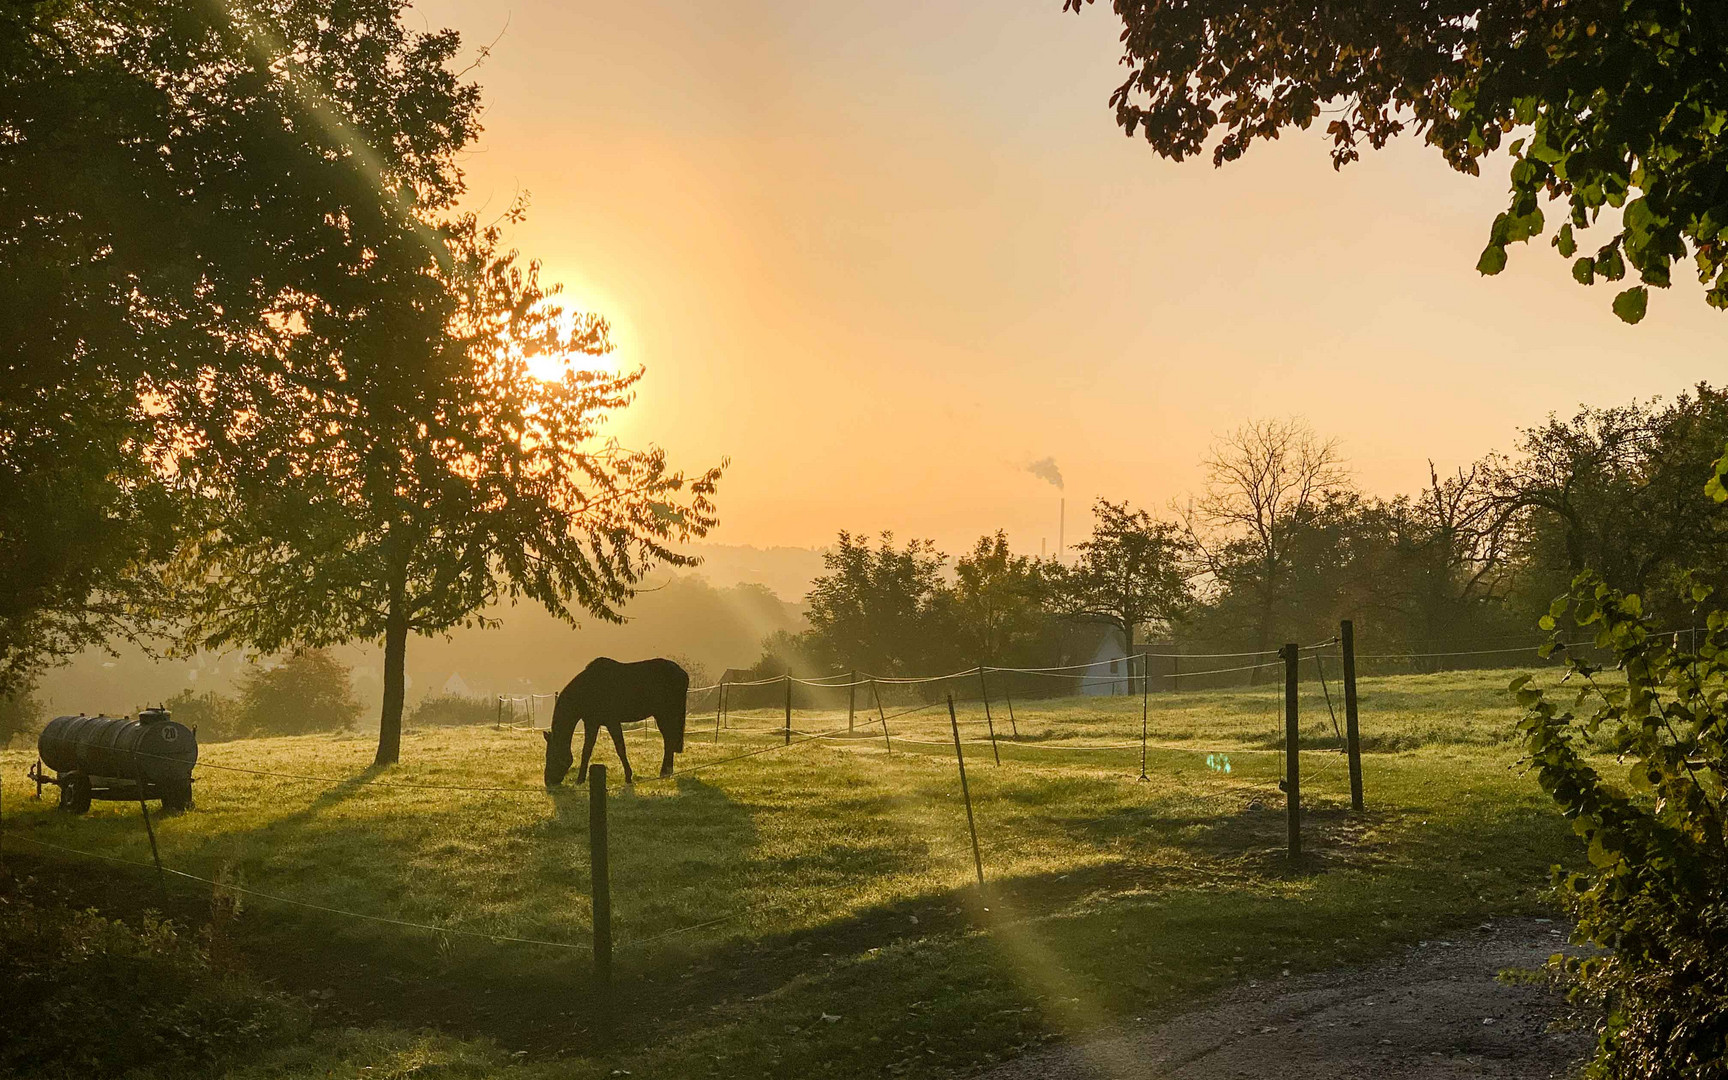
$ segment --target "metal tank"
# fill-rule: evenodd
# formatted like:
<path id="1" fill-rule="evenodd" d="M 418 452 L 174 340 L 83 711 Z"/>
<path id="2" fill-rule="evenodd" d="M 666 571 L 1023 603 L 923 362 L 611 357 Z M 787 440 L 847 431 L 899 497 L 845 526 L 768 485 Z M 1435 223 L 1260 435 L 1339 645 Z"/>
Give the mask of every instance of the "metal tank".
<path id="1" fill-rule="evenodd" d="M 60 787 L 60 807 L 79 813 L 86 812 L 92 799 L 160 799 L 165 810 L 182 810 L 192 806 L 191 774 L 198 755 L 195 731 L 173 721 L 166 709 L 144 709 L 136 718 L 80 715 L 55 717 L 43 730 L 38 741 L 39 760 L 29 775 L 38 785 L 51 784 Z M 43 772 L 44 765 L 56 773 L 51 777 Z"/>

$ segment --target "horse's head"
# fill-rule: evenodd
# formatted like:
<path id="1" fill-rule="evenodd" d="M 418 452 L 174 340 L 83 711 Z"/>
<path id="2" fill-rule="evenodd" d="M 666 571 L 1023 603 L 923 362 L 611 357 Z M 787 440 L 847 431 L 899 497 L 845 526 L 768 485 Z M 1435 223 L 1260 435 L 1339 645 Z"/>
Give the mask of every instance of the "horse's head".
<path id="1" fill-rule="evenodd" d="M 554 740 L 552 731 L 541 732 L 547 744 L 544 777 L 546 787 L 551 788 L 559 785 L 572 767 L 574 762 L 572 749 L 568 742 L 563 740 Z"/>

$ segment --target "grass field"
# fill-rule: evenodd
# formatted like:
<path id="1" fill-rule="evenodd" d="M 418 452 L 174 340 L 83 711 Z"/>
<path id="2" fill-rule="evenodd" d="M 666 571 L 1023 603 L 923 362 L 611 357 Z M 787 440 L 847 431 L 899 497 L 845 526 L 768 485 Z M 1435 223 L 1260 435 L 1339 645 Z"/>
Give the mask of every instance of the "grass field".
<path id="1" fill-rule="evenodd" d="M 736 713 L 715 744 L 712 715 L 695 717 L 677 778 L 615 790 L 609 807 L 617 974 L 609 1009 L 595 997 L 590 969 L 586 789 L 541 790 L 539 734 L 487 726 L 411 733 L 399 767 L 374 771 L 367 738 L 290 737 L 206 747 L 205 762 L 327 780 L 201 769 L 195 811 L 157 821 L 163 859 L 172 868 L 309 904 L 477 933 L 573 944 L 567 949 L 416 930 L 245 895 L 214 904 L 211 886 L 171 878 L 165 900 L 153 873 L 21 842 L 25 838 L 141 864 L 150 859 L 136 804 L 103 804 L 79 819 L 32 800 L 20 778 L 32 756 L 16 749 L 0 756 L 8 861 L 117 913 L 155 905 L 200 928 L 217 962 L 262 978 L 309 1005 L 316 1033 L 229 1070 L 244 1077 L 721 1076 L 952 1076 L 1103 1024 L 1151 1022 L 1224 985 L 1373 960 L 1490 915 L 1541 910 L 1549 865 L 1575 857 L 1570 834 L 1534 783 L 1517 770 L 1506 671 L 1365 679 L 1361 699 L 1368 812 L 1350 814 L 1346 770 L 1318 684 L 1303 684 L 1305 860 L 1292 867 L 1283 854 L 1280 687 L 1151 696 L 1146 780 L 1140 780 L 1138 697 L 1015 701 L 1018 743 L 998 702 L 1001 766 L 995 765 L 977 702 L 960 711 L 988 890 L 979 897 L 945 707 L 893 718 L 894 752 L 860 713 L 860 738 L 809 741 L 779 751 L 775 712 Z M 632 733 L 632 758 L 646 781 L 659 757 L 657 734 Z M 796 717 L 801 732 L 845 726 L 844 710 Z M 501 790 L 434 790 L 389 785 L 443 785 Z"/>

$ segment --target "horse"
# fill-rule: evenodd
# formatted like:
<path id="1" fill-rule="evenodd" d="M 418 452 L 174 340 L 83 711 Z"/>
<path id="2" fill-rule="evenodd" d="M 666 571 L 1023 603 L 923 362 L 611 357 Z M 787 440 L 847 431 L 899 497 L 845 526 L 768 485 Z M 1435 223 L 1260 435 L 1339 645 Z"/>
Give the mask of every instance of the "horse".
<path id="1" fill-rule="evenodd" d="M 674 754 L 683 752 L 689 677 L 682 667 L 670 659 L 655 659 L 626 663 L 603 657 L 591 661 L 559 694 L 554 708 L 551 730 L 543 733 L 546 742 L 545 783 L 548 788 L 559 786 L 573 764 L 572 741 L 578 720 L 586 726 L 577 783 L 584 783 L 599 729 L 604 726 L 610 733 L 628 785 L 634 778 L 626 753 L 622 724 L 653 717 L 661 734 L 664 748 L 660 777 L 672 776 Z"/>

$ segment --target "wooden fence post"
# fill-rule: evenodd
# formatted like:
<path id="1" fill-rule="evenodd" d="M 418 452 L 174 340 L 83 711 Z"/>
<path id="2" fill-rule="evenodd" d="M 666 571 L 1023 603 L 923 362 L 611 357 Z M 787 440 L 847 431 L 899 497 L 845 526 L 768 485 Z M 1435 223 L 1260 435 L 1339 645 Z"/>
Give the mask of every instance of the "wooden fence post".
<path id="1" fill-rule="evenodd" d="M 1300 814 L 1300 741 L 1298 703 L 1300 645 L 1288 642 L 1280 652 L 1285 662 L 1286 782 L 1288 852 L 1292 861 L 1301 855 Z"/>
<path id="2" fill-rule="evenodd" d="M 589 841 L 590 850 L 593 948 L 594 971 L 602 997 L 602 1008 L 609 1008 L 609 995 L 612 967 L 612 947 L 607 814 L 607 767 L 603 764 L 594 764 L 590 769 Z"/>
<path id="3" fill-rule="evenodd" d="M 891 740 L 886 716 L 882 705 L 876 680 L 873 675 L 870 682 L 874 700 L 878 709 L 880 721 L 883 727 L 886 751 L 890 756 L 892 752 Z"/>
<path id="4" fill-rule="evenodd" d="M 980 893 L 985 888 L 980 849 L 964 766 L 963 750 L 954 705 L 953 696 L 949 693 L 947 700 L 956 751 L 958 767 L 972 848 L 974 853 L 975 865 Z"/>
<path id="5" fill-rule="evenodd" d="M 993 722 L 988 695 L 988 691 L 984 667 L 980 664 L 978 671 L 981 688 L 981 694 L 996 765 L 1000 765 L 1000 758 L 995 735 Z"/>
<path id="6" fill-rule="evenodd" d="M 849 673 L 848 680 L 849 699 L 848 704 L 848 733 L 852 734 L 855 729 L 855 703 L 857 679 L 855 670 Z"/>
<path id="7" fill-rule="evenodd" d="M 1149 670 L 1147 666 L 1148 657 L 1142 654 L 1142 695 L 1143 699 L 1141 745 L 1141 768 L 1138 780 L 1143 782 L 1149 780 L 1147 773 L 1147 740 L 1149 709 Z"/>
<path id="8" fill-rule="evenodd" d="M 723 677 L 717 689 L 717 699 L 714 738 L 715 745 L 719 745 L 722 719 L 724 711 L 725 698 L 727 689 L 726 682 Z"/>
<path id="9" fill-rule="evenodd" d="M 1353 811 L 1362 811 L 1364 807 L 1363 785 L 1361 765 L 1353 620 L 1342 620 L 1340 626 L 1340 639 L 1343 661 L 1344 701 L 1346 716 L 1347 753 Z"/>
<path id="10" fill-rule="evenodd" d="M 1011 725 L 1011 730 L 1014 738 L 1018 739 L 1017 726 L 1012 702 L 1011 689 L 1011 679 L 1004 679 L 1004 693 Z"/>
<path id="11" fill-rule="evenodd" d="M 792 680 L 789 672 L 785 677 L 784 724 L 784 744 L 789 746 L 792 729 Z"/>

